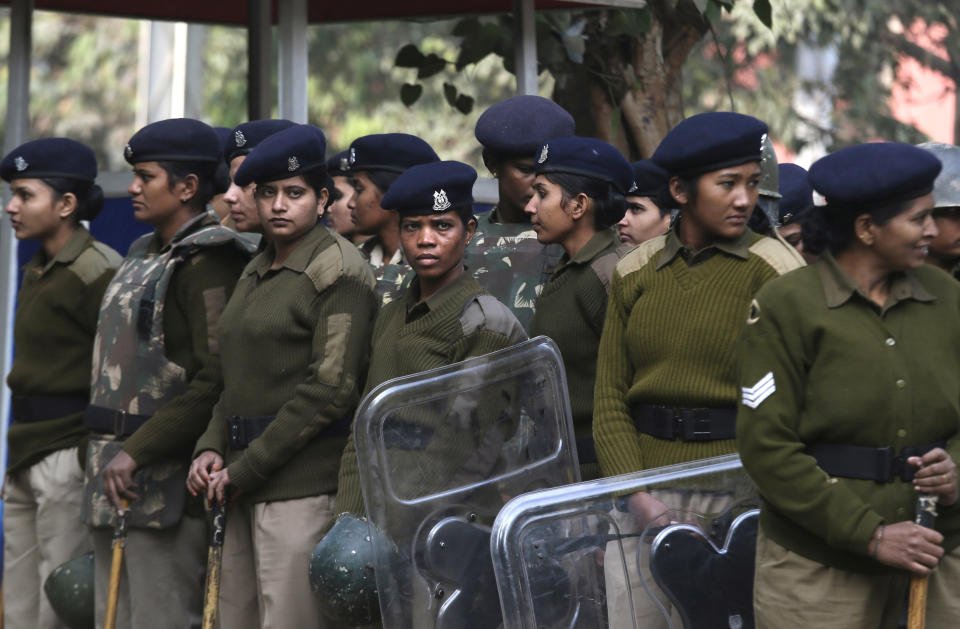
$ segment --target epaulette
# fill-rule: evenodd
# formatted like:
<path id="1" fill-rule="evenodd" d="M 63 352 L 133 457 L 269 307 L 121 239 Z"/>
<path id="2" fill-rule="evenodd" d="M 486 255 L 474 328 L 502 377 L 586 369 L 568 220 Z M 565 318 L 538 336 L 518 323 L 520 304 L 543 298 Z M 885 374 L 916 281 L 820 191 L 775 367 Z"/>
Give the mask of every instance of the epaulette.
<path id="1" fill-rule="evenodd" d="M 784 274 L 792 270 L 805 266 L 805 262 L 801 255 L 792 246 L 777 239 L 766 237 L 762 237 L 749 247 L 748 251 L 764 260 L 768 264 L 780 275 Z"/>
<path id="2" fill-rule="evenodd" d="M 642 268 L 656 255 L 663 250 L 666 243 L 667 235 L 660 235 L 644 242 L 628 252 L 615 266 L 615 271 L 622 277 L 634 272 Z"/>
<path id="3" fill-rule="evenodd" d="M 80 254 L 68 267 L 81 281 L 85 285 L 90 285 L 99 278 L 108 270 L 119 268 L 123 258 L 114 250 L 101 242 L 94 241 L 92 245 L 84 250 Z"/>

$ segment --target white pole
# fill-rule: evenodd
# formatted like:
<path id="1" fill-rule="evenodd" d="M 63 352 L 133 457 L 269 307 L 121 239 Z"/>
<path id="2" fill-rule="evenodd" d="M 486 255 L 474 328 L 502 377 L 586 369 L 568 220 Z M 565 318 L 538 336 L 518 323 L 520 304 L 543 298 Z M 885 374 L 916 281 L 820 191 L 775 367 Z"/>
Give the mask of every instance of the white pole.
<path id="1" fill-rule="evenodd" d="M 515 67 L 518 95 L 537 95 L 538 91 L 537 54 L 536 29 L 534 0 L 514 0 L 513 4 L 515 43 Z"/>
<path id="2" fill-rule="evenodd" d="M 278 73 L 278 100 L 280 117 L 299 123 L 307 123 L 307 78 L 308 74 L 307 27 L 307 0 L 281 0 L 279 4 Z"/>

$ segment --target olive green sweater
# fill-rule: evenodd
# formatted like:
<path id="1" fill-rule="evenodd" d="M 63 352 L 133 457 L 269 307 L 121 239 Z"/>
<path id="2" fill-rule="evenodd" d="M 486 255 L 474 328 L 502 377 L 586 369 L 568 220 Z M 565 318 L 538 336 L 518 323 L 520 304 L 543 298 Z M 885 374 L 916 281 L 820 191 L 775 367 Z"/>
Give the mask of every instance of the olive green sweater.
<path id="1" fill-rule="evenodd" d="M 734 408 L 739 396 L 733 351 L 753 296 L 764 283 L 804 263 L 792 247 L 747 230 L 738 240 L 722 242 L 695 253 L 683 245 L 672 231 L 646 242 L 631 251 L 617 265 L 612 279 L 610 300 L 599 349 L 595 392 L 594 435 L 599 462 L 605 475 L 615 475 L 725 454 L 734 451 L 734 439 L 696 442 L 671 441 L 638 433 L 632 420 L 631 407 L 641 403 L 684 408 Z"/>
<path id="2" fill-rule="evenodd" d="M 207 429 L 199 441 L 195 451 L 212 450 L 224 455 L 231 483 L 247 502 L 279 501 L 337 492 L 337 470 L 347 435 L 325 434 L 324 429 L 337 420 L 348 420 L 356 406 L 368 352 L 370 333 L 378 304 L 371 271 L 354 246 L 320 224 L 307 234 L 278 270 L 270 270 L 275 253 L 272 243 L 246 267 L 220 320 L 218 332 L 223 363 L 224 389 Z M 226 417 L 276 416 L 264 433 L 243 449 L 232 450 L 227 443 Z"/>
<path id="3" fill-rule="evenodd" d="M 618 251 L 619 241 L 615 232 L 608 229 L 597 233 L 573 257 L 563 256 L 538 297 L 530 330 L 531 336 L 546 335 L 557 343 L 563 359 L 573 417 L 575 433 L 579 440 L 585 437 L 592 438 L 593 409 L 597 353 L 606 314 L 611 275 L 619 259 Z M 599 474 L 599 466 L 588 467 L 581 465 L 582 480 L 596 478 Z M 584 453 L 580 452 L 582 461 Z"/>
<path id="4" fill-rule="evenodd" d="M 42 248 L 25 266 L 22 285 L 19 293 L 14 327 L 15 357 L 7 381 L 13 396 L 36 396 L 59 395 L 89 397 L 92 350 L 102 296 L 121 261 L 119 254 L 109 247 L 94 240 L 87 230 L 80 227 L 53 258 L 48 260 Z M 89 431 L 83 426 L 83 413 L 75 413 L 64 417 L 35 422 L 11 422 L 8 433 L 8 473 L 27 468 L 54 451 L 79 445 Z"/>
<path id="5" fill-rule="evenodd" d="M 804 450 L 807 446 L 824 443 L 874 447 L 922 446 L 944 439 L 954 461 L 960 458 L 960 286 L 947 274 L 929 265 L 894 276 L 888 301 L 882 310 L 868 299 L 828 253 L 815 264 L 769 283 L 759 293 L 738 345 L 739 384 L 752 394 L 739 407 L 737 440 L 743 463 L 764 499 L 760 522 L 765 533 L 787 549 L 824 564 L 860 572 L 886 569 L 867 555 L 868 544 L 879 524 L 913 520 L 916 496 L 911 483 L 896 479 L 891 483 L 829 477 Z M 960 544 L 960 507 L 939 505 L 936 526 L 945 536 L 948 551 Z"/>
<path id="6" fill-rule="evenodd" d="M 464 272 L 454 281 L 418 304 L 419 284 L 416 277 L 403 298 L 389 303 L 383 308 L 374 326 L 370 364 L 366 383 L 365 394 L 387 380 L 425 371 L 496 351 L 526 340 L 527 336 L 519 322 L 507 307 L 493 299 L 477 299 L 488 294 L 468 272 Z M 352 431 L 342 458 L 336 512 L 364 513 L 356 451 Z"/>

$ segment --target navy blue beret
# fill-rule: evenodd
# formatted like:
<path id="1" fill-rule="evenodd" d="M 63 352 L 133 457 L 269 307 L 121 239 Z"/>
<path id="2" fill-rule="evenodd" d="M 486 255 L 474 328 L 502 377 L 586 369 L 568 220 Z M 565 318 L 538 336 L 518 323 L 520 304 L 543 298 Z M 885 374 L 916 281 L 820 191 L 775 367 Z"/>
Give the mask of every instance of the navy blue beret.
<path id="1" fill-rule="evenodd" d="M 429 144 L 417 136 L 403 133 L 371 134 L 354 140 L 349 149 L 348 160 L 351 171 L 361 171 L 380 170 L 401 173 L 413 166 L 420 164 L 439 161 L 439 157 Z"/>
<path id="2" fill-rule="evenodd" d="M 185 118 L 163 120 L 149 124 L 139 130 L 131 137 L 124 150 L 124 157 L 129 164 L 158 161 L 191 162 L 219 162 L 222 157 L 220 140 L 213 128 L 198 120 Z"/>
<path id="3" fill-rule="evenodd" d="M 0 164 L 0 177 L 8 182 L 19 178 L 57 178 L 61 177 L 93 182 L 97 175 L 97 162 L 93 151 L 84 144 L 65 138 L 48 138 L 35 140 L 22 144 L 5 156 Z"/>
<path id="4" fill-rule="evenodd" d="M 764 134 L 768 132 L 767 125 L 756 118 L 731 112 L 710 112 L 695 115 L 682 121 L 667 134 L 651 157 L 655 163 L 673 175 L 688 177 L 754 161 L 760 161 Z"/>
<path id="5" fill-rule="evenodd" d="M 931 153 L 923 149 L 906 144 L 887 142 L 879 142 L 856 145 L 842 149 L 820 159 L 811 166 L 809 173 L 809 182 L 815 190 L 825 197 L 828 206 L 836 208 L 855 208 L 866 205 L 898 203 L 926 195 L 932 191 L 934 182 L 942 167 L 940 160 Z"/>
<path id="6" fill-rule="evenodd" d="M 397 211 L 401 216 L 418 216 L 445 212 L 455 208 L 464 208 L 472 215 L 473 198 L 472 191 L 478 174 L 471 166 L 457 161 L 440 161 L 414 166 L 407 170 L 393 182 L 381 201 L 381 208 Z"/>
<path id="7" fill-rule="evenodd" d="M 327 161 L 327 167 L 328 173 L 332 176 L 344 176 L 348 174 L 350 169 L 349 156 L 349 149 L 340 152 L 331 157 Z"/>
<path id="8" fill-rule="evenodd" d="M 304 124 L 289 127 L 265 138 L 249 153 L 234 175 L 234 181 L 239 186 L 246 186 L 253 182 L 262 183 L 295 177 L 319 168 L 326 168 L 325 154 L 326 142 L 323 132 L 315 126 Z"/>
<path id="9" fill-rule="evenodd" d="M 556 139 L 573 136 L 575 132 L 574 118 L 563 108 L 551 100 L 533 95 L 520 95 L 500 102 L 490 107 L 479 117 L 475 129 L 475 137 L 485 148 L 500 154 L 522 156 L 526 157 L 532 154 L 544 144 Z"/>
<path id="10" fill-rule="evenodd" d="M 226 143 L 233 130 L 232 128 L 220 126 L 215 126 L 211 128 L 213 128 L 217 135 L 220 142 L 222 148 Z"/>
<path id="11" fill-rule="evenodd" d="M 632 163 L 634 178 L 636 186 L 636 190 L 631 193 L 632 196 L 642 197 L 659 198 L 667 188 L 669 180 L 669 174 L 654 163 L 652 159 L 646 159 Z"/>
<path id="12" fill-rule="evenodd" d="M 576 137 L 560 138 L 543 145 L 536 154 L 535 172 L 539 174 L 556 172 L 584 176 L 608 182 L 622 194 L 632 194 L 635 187 L 633 167 L 616 148 L 601 139 Z"/>
<path id="13" fill-rule="evenodd" d="M 781 225 L 785 225 L 799 218 L 813 206 L 813 190 L 809 184 L 807 170 L 795 164 L 786 163 L 778 165 L 779 187 L 781 197 L 779 201 L 779 221 Z"/>
<path id="14" fill-rule="evenodd" d="M 291 121 L 283 119 L 264 119 L 242 123 L 230 131 L 223 145 L 223 159 L 228 165 L 235 157 L 248 154 L 266 137 L 295 125 Z"/>

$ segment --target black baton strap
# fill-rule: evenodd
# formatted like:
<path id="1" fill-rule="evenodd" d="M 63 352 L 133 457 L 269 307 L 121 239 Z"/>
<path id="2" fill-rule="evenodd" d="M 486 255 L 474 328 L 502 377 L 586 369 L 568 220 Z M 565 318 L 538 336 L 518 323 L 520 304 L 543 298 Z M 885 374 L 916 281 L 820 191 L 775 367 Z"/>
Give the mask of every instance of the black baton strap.
<path id="1" fill-rule="evenodd" d="M 126 411 L 111 409 L 94 405 L 86 406 L 84 417 L 84 425 L 101 434 L 110 434 L 120 437 L 126 437 L 131 435 L 149 420 L 151 416 L 127 413 Z"/>
<path id="2" fill-rule="evenodd" d="M 576 437 L 576 443 L 578 459 L 581 465 L 598 463 L 598 460 L 593 437 L 589 435 Z"/>
<path id="3" fill-rule="evenodd" d="M 945 439 L 923 446 L 910 446 L 901 448 L 899 455 L 894 446 L 878 447 L 870 447 L 835 444 L 816 444 L 808 446 L 805 452 L 816 459 L 819 467 L 832 477 L 837 477 L 875 481 L 888 484 L 898 478 L 906 482 L 912 482 L 916 468 L 907 463 L 908 458 L 914 456 L 922 456 L 934 448 L 946 446 Z"/>
<path id="4" fill-rule="evenodd" d="M 632 407 L 634 423 L 638 431 L 664 440 L 701 441 L 722 440 L 735 438 L 736 408 L 672 408 L 654 405 L 639 404 Z"/>
<path id="5" fill-rule="evenodd" d="M 41 396 L 11 396 L 11 408 L 13 421 L 22 423 L 43 421 L 60 418 L 82 412 L 86 409 L 89 401 L 86 396 L 56 395 L 45 395 Z"/>

